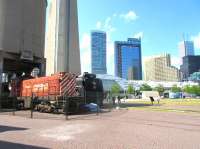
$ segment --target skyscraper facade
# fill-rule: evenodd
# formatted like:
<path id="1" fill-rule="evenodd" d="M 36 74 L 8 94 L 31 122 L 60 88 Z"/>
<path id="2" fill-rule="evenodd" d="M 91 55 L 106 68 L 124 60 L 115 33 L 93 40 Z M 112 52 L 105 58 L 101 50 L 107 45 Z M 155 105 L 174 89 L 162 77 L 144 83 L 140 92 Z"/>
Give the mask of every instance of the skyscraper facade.
<path id="1" fill-rule="evenodd" d="M 145 69 L 144 74 L 146 82 L 147 81 L 180 81 L 180 71 L 176 68 L 172 66 L 171 65 L 171 59 L 169 54 L 164 54 L 162 55 L 151 57 L 145 60 Z"/>
<path id="2" fill-rule="evenodd" d="M 194 42 L 192 41 L 183 41 L 179 43 L 179 50 L 180 54 L 181 62 L 183 62 L 183 57 L 186 56 L 193 56 L 194 54 Z"/>
<path id="3" fill-rule="evenodd" d="M 184 57 L 183 58 L 183 63 L 180 67 L 180 69 L 183 75 L 183 80 L 188 80 L 188 78 L 191 74 L 195 72 L 199 72 L 200 70 L 200 64 L 199 66 L 200 62 L 200 56 L 186 56 Z"/>
<path id="4" fill-rule="evenodd" d="M 115 75 L 122 78 L 130 80 L 142 80 L 142 69 L 141 50 L 141 39 L 133 38 L 128 38 L 128 41 L 116 41 L 115 44 Z"/>
<path id="5" fill-rule="evenodd" d="M 45 47 L 46 67 L 46 74 L 49 75 L 59 72 L 69 72 L 74 73 L 78 75 L 81 73 L 80 60 L 79 38 L 78 31 L 78 23 L 77 4 L 77 0 L 52 0 L 49 4 L 48 18 L 47 23 L 46 43 Z"/>
<path id="6" fill-rule="evenodd" d="M 92 69 L 92 73 L 99 74 L 107 74 L 106 59 L 106 33 L 101 31 L 95 31 L 91 32 L 91 50 L 92 48 L 91 55 Z"/>

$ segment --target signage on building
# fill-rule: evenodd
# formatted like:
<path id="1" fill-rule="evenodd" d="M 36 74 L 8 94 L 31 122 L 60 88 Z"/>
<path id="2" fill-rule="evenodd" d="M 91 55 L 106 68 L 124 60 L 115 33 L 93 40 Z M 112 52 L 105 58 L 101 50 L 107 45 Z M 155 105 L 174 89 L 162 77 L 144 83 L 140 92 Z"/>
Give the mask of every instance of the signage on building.
<path id="1" fill-rule="evenodd" d="M 20 59 L 25 60 L 33 61 L 33 54 L 32 50 L 25 50 L 21 51 L 21 54 Z"/>

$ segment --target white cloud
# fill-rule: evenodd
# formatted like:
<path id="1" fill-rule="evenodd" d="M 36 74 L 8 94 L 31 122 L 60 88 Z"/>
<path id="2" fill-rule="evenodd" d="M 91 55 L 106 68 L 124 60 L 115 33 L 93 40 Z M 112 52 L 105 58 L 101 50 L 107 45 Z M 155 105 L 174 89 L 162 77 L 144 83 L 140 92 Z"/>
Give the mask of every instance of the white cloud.
<path id="1" fill-rule="evenodd" d="M 114 43 L 111 41 L 107 41 L 107 73 L 113 75 L 114 75 Z"/>
<path id="2" fill-rule="evenodd" d="M 180 68 L 181 62 L 181 58 L 176 56 L 171 56 L 171 65 L 176 67 L 179 68 Z"/>
<path id="3" fill-rule="evenodd" d="M 191 39 L 191 40 L 195 41 L 194 42 L 195 49 L 200 49 L 200 31 L 196 36 L 192 36 Z"/>
<path id="4" fill-rule="evenodd" d="M 107 17 L 104 24 L 104 28 L 108 28 L 112 25 L 110 25 L 111 19 L 111 17 Z"/>
<path id="5" fill-rule="evenodd" d="M 139 18 L 138 17 L 134 11 L 129 11 L 129 12 L 125 14 L 121 14 L 120 17 L 124 19 L 125 21 L 130 22 L 135 20 Z"/>
<path id="6" fill-rule="evenodd" d="M 115 13 L 114 12 L 113 17 L 117 17 L 117 13 Z"/>
<path id="7" fill-rule="evenodd" d="M 82 36 L 82 38 L 80 44 L 80 49 L 86 49 L 90 48 L 90 39 L 91 41 L 90 34 L 88 33 L 84 33 Z"/>
<path id="8" fill-rule="evenodd" d="M 107 17 L 104 21 L 100 22 L 102 21 L 98 21 L 96 24 L 96 29 L 105 31 L 107 34 L 107 36 L 111 33 L 116 31 L 116 29 L 117 28 L 113 27 L 112 22 L 113 17 Z"/>
<path id="9" fill-rule="evenodd" d="M 96 24 L 96 27 L 97 29 L 101 29 L 102 25 L 102 24 L 99 20 Z"/>
<path id="10" fill-rule="evenodd" d="M 81 67 L 82 73 L 85 72 L 91 72 L 91 53 L 90 49 L 88 49 L 83 52 L 81 52 Z"/>
<path id="11" fill-rule="evenodd" d="M 144 36 L 143 32 L 139 32 L 133 35 L 135 36 L 132 37 L 137 38 L 143 38 L 143 34 Z"/>
<path id="12" fill-rule="evenodd" d="M 81 67 L 82 73 L 85 72 L 91 72 L 91 52 L 90 48 L 91 42 L 90 34 L 88 33 L 84 33 L 81 39 L 80 47 L 81 61 Z"/>

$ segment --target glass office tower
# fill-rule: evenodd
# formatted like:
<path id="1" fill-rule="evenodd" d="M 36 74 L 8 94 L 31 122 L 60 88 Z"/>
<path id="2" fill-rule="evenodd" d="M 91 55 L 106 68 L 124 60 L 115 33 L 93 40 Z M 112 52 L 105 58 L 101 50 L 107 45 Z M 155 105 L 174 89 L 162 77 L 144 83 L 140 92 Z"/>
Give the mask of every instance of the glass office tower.
<path id="1" fill-rule="evenodd" d="M 179 43 L 179 49 L 181 61 L 183 64 L 183 57 L 187 56 L 191 56 L 195 55 L 194 48 L 194 42 L 192 41 L 183 41 Z"/>
<path id="2" fill-rule="evenodd" d="M 115 44 L 115 75 L 122 78 L 130 80 L 142 80 L 142 71 L 141 52 L 141 39 L 131 38 L 129 38 L 128 41 L 116 41 Z"/>
<path id="3" fill-rule="evenodd" d="M 106 33 L 101 31 L 93 31 L 91 34 L 91 50 L 92 48 L 91 55 L 92 69 L 92 73 L 97 74 L 107 74 L 106 61 Z"/>
<path id="4" fill-rule="evenodd" d="M 200 56 L 187 56 L 183 57 L 183 63 L 180 67 L 180 69 L 183 75 L 183 79 L 182 77 L 183 80 L 188 80 L 188 77 L 195 72 L 199 72 L 200 70 L 200 64 L 199 66 L 200 62 Z"/>

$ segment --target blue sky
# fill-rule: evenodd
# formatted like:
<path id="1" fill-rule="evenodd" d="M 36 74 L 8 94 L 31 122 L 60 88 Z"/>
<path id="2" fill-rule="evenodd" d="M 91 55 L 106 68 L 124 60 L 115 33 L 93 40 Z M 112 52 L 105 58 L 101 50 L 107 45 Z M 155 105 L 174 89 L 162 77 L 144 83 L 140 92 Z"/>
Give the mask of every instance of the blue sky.
<path id="1" fill-rule="evenodd" d="M 178 55 L 179 57 L 178 44 L 183 38 L 183 33 L 185 33 L 185 38 L 189 40 L 194 40 L 196 49 L 195 53 L 200 54 L 200 0 L 78 0 L 79 25 L 80 45 L 81 54 L 82 72 L 87 71 L 91 72 L 91 62 L 90 55 L 91 51 L 90 46 L 90 34 L 91 30 L 98 29 L 103 30 L 107 32 L 108 39 L 107 44 L 107 65 L 109 74 L 114 74 L 114 48 L 113 42 L 117 40 L 125 40 L 129 37 L 142 37 L 142 53 L 143 59 L 149 56 L 160 54 L 166 52 L 172 54 L 172 65 L 178 66 L 180 62 L 179 61 Z"/>

